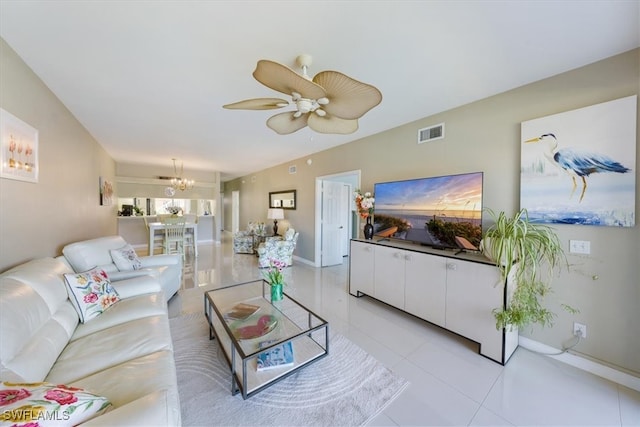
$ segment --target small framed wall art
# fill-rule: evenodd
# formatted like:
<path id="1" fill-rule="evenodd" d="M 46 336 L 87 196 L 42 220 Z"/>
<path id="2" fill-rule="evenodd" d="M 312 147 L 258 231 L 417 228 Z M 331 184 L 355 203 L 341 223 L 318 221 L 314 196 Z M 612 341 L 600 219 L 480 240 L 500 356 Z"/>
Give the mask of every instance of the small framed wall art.
<path id="1" fill-rule="evenodd" d="M 113 201 L 114 193 L 113 186 L 112 182 L 108 180 L 101 176 L 99 178 L 100 204 L 100 205 L 104 206 L 108 206 L 112 205 Z"/>
<path id="2" fill-rule="evenodd" d="M 38 130 L 3 109 L 0 109 L 0 177 L 5 178 L 36 183 L 38 182 L 39 169 L 38 158 Z"/>

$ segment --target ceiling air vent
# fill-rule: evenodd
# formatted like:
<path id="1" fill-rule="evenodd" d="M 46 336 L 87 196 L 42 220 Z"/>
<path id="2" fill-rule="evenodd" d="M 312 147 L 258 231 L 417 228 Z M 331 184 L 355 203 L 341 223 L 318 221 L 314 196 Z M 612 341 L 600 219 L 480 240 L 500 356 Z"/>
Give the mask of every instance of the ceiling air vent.
<path id="1" fill-rule="evenodd" d="M 443 123 L 429 127 L 420 129 L 418 132 L 418 145 L 425 142 L 432 141 L 444 138 L 444 123 Z"/>

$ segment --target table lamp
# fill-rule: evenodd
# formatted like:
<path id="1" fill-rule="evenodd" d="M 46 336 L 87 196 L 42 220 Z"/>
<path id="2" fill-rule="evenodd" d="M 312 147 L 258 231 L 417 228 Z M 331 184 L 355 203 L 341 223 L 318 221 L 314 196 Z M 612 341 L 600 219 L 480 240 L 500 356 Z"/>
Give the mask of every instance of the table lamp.
<path id="1" fill-rule="evenodd" d="M 277 220 L 280 219 L 284 219 L 284 210 L 280 208 L 271 208 L 269 209 L 268 210 L 268 216 L 267 214 L 268 219 L 273 219 L 274 221 L 273 231 L 274 235 L 277 235 Z"/>

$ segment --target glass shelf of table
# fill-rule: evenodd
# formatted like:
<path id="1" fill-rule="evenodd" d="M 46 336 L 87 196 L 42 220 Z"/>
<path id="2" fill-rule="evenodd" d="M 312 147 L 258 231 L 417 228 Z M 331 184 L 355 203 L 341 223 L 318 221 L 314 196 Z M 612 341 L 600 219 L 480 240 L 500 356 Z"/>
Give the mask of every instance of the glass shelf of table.
<path id="1" fill-rule="evenodd" d="M 286 290 L 281 301 L 271 302 L 269 285 L 264 279 L 239 284 L 206 292 L 204 298 L 204 309 L 210 328 L 210 339 L 217 338 L 231 371 L 231 393 L 241 393 L 245 399 L 264 389 L 328 354 L 328 323 L 294 299 L 287 295 Z M 257 358 L 260 353 L 266 351 L 264 345 L 270 348 L 291 342 L 294 356 L 293 364 L 272 369 L 259 371 L 257 367 Z M 234 319 L 227 315 L 240 303 L 258 307 L 257 311 L 245 319 Z M 245 331 L 256 332 L 255 334 L 244 334 Z"/>

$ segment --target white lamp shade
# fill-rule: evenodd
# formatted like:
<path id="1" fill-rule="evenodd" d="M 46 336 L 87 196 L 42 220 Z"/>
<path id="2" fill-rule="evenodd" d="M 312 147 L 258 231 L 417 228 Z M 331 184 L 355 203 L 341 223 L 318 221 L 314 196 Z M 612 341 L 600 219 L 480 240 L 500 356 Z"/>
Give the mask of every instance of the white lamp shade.
<path id="1" fill-rule="evenodd" d="M 273 219 L 277 220 L 284 219 L 284 210 L 279 208 L 272 208 L 268 209 L 268 219 Z"/>

